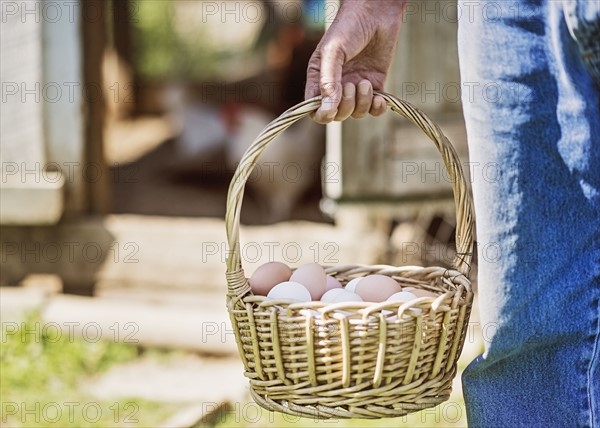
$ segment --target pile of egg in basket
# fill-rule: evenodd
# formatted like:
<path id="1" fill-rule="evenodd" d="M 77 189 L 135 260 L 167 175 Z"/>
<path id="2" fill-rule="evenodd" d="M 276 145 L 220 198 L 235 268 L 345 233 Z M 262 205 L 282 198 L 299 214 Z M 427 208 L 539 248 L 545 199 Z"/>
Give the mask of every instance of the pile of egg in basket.
<path id="1" fill-rule="evenodd" d="M 389 302 L 408 302 L 421 297 L 438 297 L 438 294 L 425 290 L 412 287 L 402 287 L 392 278 L 385 275 L 375 274 L 353 279 L 344 286 L 335 278 L 326 274 L 325 270 L 317 263 L 306 264 L 293 271 L 286 264 L 279 262 L 269 262 L 258 267 L 249 279 L 250 287 L 255 295 L 265 296 L 269 299 L 285 301 L 291 303 L 318 301 L 331 304 L 346 302 L 368 302 L 372 303 Z"/>

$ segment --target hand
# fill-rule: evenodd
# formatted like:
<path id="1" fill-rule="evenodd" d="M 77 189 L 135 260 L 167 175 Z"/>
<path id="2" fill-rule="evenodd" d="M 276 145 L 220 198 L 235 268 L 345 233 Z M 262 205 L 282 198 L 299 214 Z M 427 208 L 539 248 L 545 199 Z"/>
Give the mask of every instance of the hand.
<path id="1" fill-rule="evenodd" d="M 406 0 L 392 0 L 364 1 L 352 0 L 343 2 L 334 21 L 319 43 L 308 64 L 305 98 L 310 98 L 320 94 L 323 96 L 322 104 L 314 115 L 314 121 L 324 124 L 336 120 L 344 120 L 349 117 L 362 118 L 369 113 L 376 117 L 383 114 L 387 107 L 384 98 L 373 95 L 373 90 L 383 90 L 384 83 L 393 58 L 401 23 Z"/>

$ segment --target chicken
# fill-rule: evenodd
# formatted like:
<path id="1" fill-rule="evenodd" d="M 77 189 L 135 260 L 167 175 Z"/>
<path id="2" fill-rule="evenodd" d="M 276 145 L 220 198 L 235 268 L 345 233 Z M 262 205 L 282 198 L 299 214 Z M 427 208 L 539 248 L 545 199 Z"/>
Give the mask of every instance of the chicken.
<path id="1" fill-rule="evenodd" d="M 180 83 L 172 83 L 164 89 L 163 101 L 165 108 L 168 112 L 173 128 L 177 129 L 179 133 L 176 139 L 176 149 L 179 157 L 178 164 L 186 163 L 197 166 L 211 158 L 221 151 L 226 140 L 228 131 L 221 115 L 218 107 L 210 104 L 203 103 L 196 98 L 189 85 Z"/>
<path id="2" fill-rule="evenodd" d="M 325 128 L 306 117 L 293 125 L 269 144 L 261 156 L 246 184 L 258 198 L 259 209 L 265 222 L 271 223 L 291 218 L 296 205 L 312 185 L 319 180 L 321 160 L 324 153 L 324 142 Z M 237 105 L 229 110 L 228 115 L 231 128 L 226 146 L 226 161 L 230 169 L 236 167 L 246 150 L 259 134 L 275 117 L 259 107 L 248 105 Z"/>

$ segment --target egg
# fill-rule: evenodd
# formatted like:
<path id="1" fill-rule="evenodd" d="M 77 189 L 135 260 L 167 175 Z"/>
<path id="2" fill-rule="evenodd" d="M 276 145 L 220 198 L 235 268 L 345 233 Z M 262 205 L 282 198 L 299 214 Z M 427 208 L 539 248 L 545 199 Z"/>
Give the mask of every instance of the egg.
<path id="1" fill-rule="evenodd" d="M 365 277 L 356 285 L 355 292 L 362 297 L 364 301 L 375 302 L 382 302 L 392 295 L 402 291 L 400 285 L 393 279 L 384 275 L 377 274 L 375 275 L 369 275 Z"/>
<path id="2" fill-rule="evenodd" d="M 360 278 L 355 278 L 353 279 L 346 285 L 345 290 L 353 293 L 356 291 L 356 287 L 359 282 L 364 278 L 362 277 L 358 277 Z"/>
<path id="3" fill-rule="evenodd" d="M 417 298 L 417 296 L 411 292 L 406 291 L 403 291 L 395 293 L 386 299 L 386 301 L 400 301 L 407 302 L 413 300 Z"/>
<path id="4" fill-rule="evenodd" d="M 289 280 L 292 274 L 291 269 L 286 264 L 279 262 L 268 262 L 258 267 L 249 279 L 251 289 L 254 294 L 259 295 L 266 296 L 272 288 L 278 284 Z"/>
<path id="5" fill-rule="evenodd" d="M 291 281 L 286 281 L 278 284 L 269 291 L 267 297 L 271 299 L 283 300 L 287 300 L 297 302 L 308 302 L 312 300 L 310 293 L 307 288 L 303 285 L 299 283 Z"/>
<path id="6" fill-rule="evenodd" d="M 313 300 L 318 300 L 322 297 L 326 290 L 327 280 L 325 271 L 318 263 L 310 263 L 300 267 L 294 271 L 289 280 L 295 282 L 302 284 L 310 293 Z"/>
<path id="7" fill-rule="evenodd" d="M 329 275 L 327 275 L 326 280 L 326 291 L 328 291 L 332 289 L 337 289 L 342 288 L 342 286 L 340 282 L 335 278 Z"/>
<path id="8" fill-rule="evenodd" d="M 363 300 L 358 294 L 346 291 L 345 289 L 339 288 L 341 289 L 336 288 L 328 291 L 322 296 L 321 301 L 323 302 L 330 303 L 353 302 L 362 302 Z"/>
<path id="9" fill-rule="evenodd" d="M 402 289 L 404 290 L 402 291 L 406 291 L 411 293 L 418 297 L 431 297 L 435 298 L 439 295 L 430 291 L 416 288 L 412 287 L 407 287 Z"/>
<path id="10" fill-rule="evenodd" d="M 342 288 L 336 288 L 329 290 L 324 293 L 320 300 L 323 302 L 329 303 L 333 303 L 335 298 L 340 295 L 341 295 L 347 292 Z"/>
<path id="11" fill-rule="evenodd" d="M 343 302 L 363 302 L 364 300 L 361 296 L 356 293 L 346 291 L 346 293 L 339 295 L 336 299 L 336 303 Z"/>
<path id="12" fill-rule="evenodd" d="M 395 301 L 404 302 L 408 302 L 417 298 L 417 296 L 411 292 L 407 291 L 401 291 L 401 292 L 393 294 L 393 295 L 389 297 L 386 301 L 390 301 L 391 302 Z M 415 314 L 419 316 L 422 312 L 423 311 L 419 308 L 410 308 L 409 310 Z"/>

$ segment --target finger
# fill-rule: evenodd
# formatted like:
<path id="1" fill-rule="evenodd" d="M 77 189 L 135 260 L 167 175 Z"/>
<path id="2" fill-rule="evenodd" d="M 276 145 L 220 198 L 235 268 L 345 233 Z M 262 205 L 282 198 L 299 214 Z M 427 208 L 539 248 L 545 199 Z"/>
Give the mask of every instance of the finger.
<path id="1" fill-rule="evenodd" d="M 337 110 L 325 110 L 325 111 L 320 108 L 314 113 L 314 118 L 315 122 L 322 124 L 326 124 L 329 123 L 333 121 L 337 113 Z"/>
<path id="2" fill-rule="evenodd" d="M 372 105 L 370 110 L 370 114 L 373 116 L 379 116 L 385 113 L 387 109 L 387 104 L 384 99 L 380 96 L 374 96 Z"/>
<path id="3" fill-rule="evenodd" d="M 340 45 L 341 44 L 334 40 L 328 41 L 322 46 L 321 51 L 320 84 L 321 93 L 323 97 L 322 105 L 320 109 L 329 117 L 331 112 L 337 110 L 342 97 L 342 88 L 341 84 L 342 70 L 345 58 L 345 54 Z"/>
<path id="4" fill-rule="evenodd" d="M 373 98 L 373 91 L 372 86 L 370 82 L 366 80 L 361 80 L 357 86 L 356 105 L 354 111 L 352 115 L 353 118 L 361 118 L 367 115 L 371 109 Z"/>
<path id="5" fill-rule="evenodd" d="M 346 119 L 351 115 L 355 108 L 356 102 L 356 86 L 352 83 L 348 82 L 343 86 L 342 99 L 339 105 L 336 116 L 335 115 L 335 120 L 342 121 Z"/>
<path id="6" fill-rule="evenodd" d="M 307 79 L 305 87 L 305 99 L 309 99 L 321 94 L 320 93 L 320 68 L 321 58 L 319 49 L 317 49 L 312 55 L 308 63 L 307 70 Z"/>

